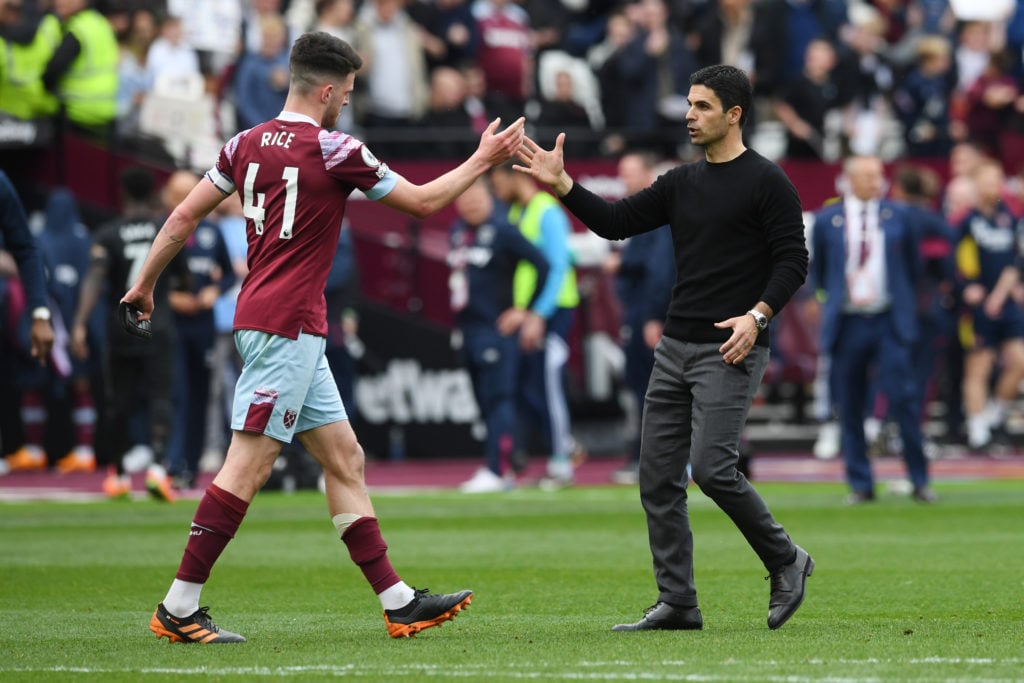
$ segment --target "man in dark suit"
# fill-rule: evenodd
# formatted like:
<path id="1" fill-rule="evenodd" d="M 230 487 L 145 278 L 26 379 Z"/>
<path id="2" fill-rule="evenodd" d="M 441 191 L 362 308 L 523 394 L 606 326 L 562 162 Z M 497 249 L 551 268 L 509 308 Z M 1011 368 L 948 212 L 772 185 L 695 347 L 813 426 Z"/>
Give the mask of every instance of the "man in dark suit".
<path id="1" fill-rule="evenodd" d="M 915 291 L 921 272 L 917 232 L 902 206 L 883 199 L 885 181 L 883 164 L 877 157 L 853 156 L 843 163 L 842 200 L 819 211 L 813 227 L 813 255 L 809 274 L 816 289 L 825 294 L 821 331 L 821 351 L 830 354 L 842 434 L 841 441 L 851 493 L 849 502 L 857 504 L 875 500 L 874 479 L 868 458 L 863 424 L 869 392 L 875 377 L 889 400 L 889 414 L 899 426 L 903 444 L 903 454 L 916 501 L 931 503 L 937 499 L 930 485 L 919 420 L 920 402 L 916 389 L 910 350 L 918 334 Z"/>

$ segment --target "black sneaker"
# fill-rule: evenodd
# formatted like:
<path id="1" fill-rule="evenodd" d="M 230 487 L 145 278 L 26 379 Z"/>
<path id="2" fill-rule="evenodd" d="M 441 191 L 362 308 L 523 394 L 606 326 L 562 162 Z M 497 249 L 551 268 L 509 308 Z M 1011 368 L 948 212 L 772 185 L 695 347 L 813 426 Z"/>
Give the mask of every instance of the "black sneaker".
<path id="1" fill-rule="evenodd" d="M 439 626 L 442 622 L 454 619 L 458 612 L 467 607 L 472 602 L 472 591 L 466 590 L 451 594 L 429 595 L 429 589 L 414 589 L 414 599 L 402 608 L 391 610 L 384 610 L 384 616 L 389 635 L 394 638 L 411 637 L 421 631 L 434 626 Z"/>
<path id="2" fill-rule="evenodd" d="M 237 643 L 246 642 L 245 638 L 238 634 L 221 629 L 214 624 L 208 614 L 208 607 L 202 607 L 190 616 L 182 618 L 171 615 L 161 602 L 155 611 L 150 623 L 150 629 L 156 634 L 158 638 L 167 637 L 170 642 L 197 643 Z"/>

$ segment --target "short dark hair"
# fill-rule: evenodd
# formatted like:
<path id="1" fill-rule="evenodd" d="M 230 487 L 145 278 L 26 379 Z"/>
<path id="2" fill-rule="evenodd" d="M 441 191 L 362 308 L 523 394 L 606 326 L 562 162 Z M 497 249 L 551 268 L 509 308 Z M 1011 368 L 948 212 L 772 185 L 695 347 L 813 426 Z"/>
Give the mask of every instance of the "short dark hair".
<path id="1" fill-rule="evenodd" d="M 690 85 L 702 85 L 712 90 L 721 101 L 724 112 L 736 106 L 741 107 L 741 114 L 739 124 L 741 128 L 745 125 L 752 107 L 753 96 L 751 83 L 745 72 L 733 66 L 721 64 L 704 67 L 691 74 L 690 79 Z"/>
<path id="2" fill-rule="evenodd" d="M 123 199 L 139 203 L 149 202 L 153 197 L 155 184 L 154 176 L 146 169 L 139 167 L 129 167 L 121 172 L 120 179 L 121 188 Z"/>
<path id="3" fill-rule="evenodd" d="M 292 47 L 289 61 L 291 83 L 301 92 L 307 92 L 329 80 L 342 79 L 359 70 L 363 64 L 363 60 L 351 45 L 341 39 L 322 31 L 306 32 L 296 40 Z"/>

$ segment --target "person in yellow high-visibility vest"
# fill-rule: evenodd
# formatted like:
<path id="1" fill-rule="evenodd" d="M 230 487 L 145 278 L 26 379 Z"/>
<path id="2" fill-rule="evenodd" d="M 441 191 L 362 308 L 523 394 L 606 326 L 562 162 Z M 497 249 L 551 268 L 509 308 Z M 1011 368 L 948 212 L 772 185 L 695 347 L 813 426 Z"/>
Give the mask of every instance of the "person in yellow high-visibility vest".
<path id="1" fill-rule="evenodd" d="M 558 486 L 572 484 L 580 450 L 571 432 L 571 422 L 564 387 L 564 369 L 570 354 L 568 340 L 579 301 L 576 276 L 568 241 L 571 225 L 567 214 L 554 196 L 541 190 L 532 179 L 512 170 L 512 162 L 492 168 L 491 176 L 496 196 L 510 205 L 509 220 L 548 258 L 550 270 L 540 294 L 532 308 L 541 317 L 533 316 L 520 329 L 520 342 L 525 351 L 522 361 L 522 380 L 520 384 L 520 414 L 524 420 L 535 422 L 549 441 L 550 449 L 546 482 Z M 529 263 L 519 263 L 514 279 L 514 307 L 525 314 L 536 286 L 536 270 Z M 524 438 L 519 441 L 525 445 L 529 441 Z"/>
<path id="2" fill-rule="evenodd" d="M 54 96 L 46 91 L 42 78 L 44 70 L 61 40 L 60 21 L 51 13 L 40 17 L 27 16 L 19 2 L 0 2 L 0 26 L 4 26 L 4 35 L 0 39 L 0 111 L 19 119 L 28 120 L 51 116 L 57 112 L 58 104 Z"/>
<path id="3" fill-rule="evenodd" d="M 62 104 L 67 120 L 77 127 L 100 133 L 106 132 L 115 119 L 118 78 L 117 70 L 119 51 L 113 30 L 108 20 L 89 5 L 89 0 L 55 0 L 54 10 L 61 23 L 63 38 L 46 67 L 43 76 L 43 83 L 49 91 L 55 94 Z"/>

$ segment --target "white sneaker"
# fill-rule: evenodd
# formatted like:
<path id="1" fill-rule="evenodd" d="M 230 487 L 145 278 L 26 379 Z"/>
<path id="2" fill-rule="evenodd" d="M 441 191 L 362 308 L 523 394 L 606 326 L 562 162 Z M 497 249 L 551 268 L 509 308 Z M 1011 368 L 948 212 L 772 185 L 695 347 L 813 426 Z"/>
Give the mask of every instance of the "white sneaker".
<path id="1" fill-rule="evenodd" d="M 824 460 L 835 459 L 838 455 L 840 450 L 841 444 L 840 440 L 841 434 L 840 426 L 837 422 L 831 421 L 822 424 L 819 429 L 818 436 L 813 447 L 813 453 L 816 458 Z"/>
<path id="2" fill-rule="evenodd" d="M 147 445 L 141 444 L 137 444 L 130 449 L 125 454 L 122 461 L 123 468 L 126 473 L 137 473 L 145 471 L 154 462 L 154 455 L 152 449 Z"/>
<path id="3" fill-rule="evenodd" d="M 574 469 L 572 460 L 566 459 L 550 459 L 547 463 L 547 476 L 541 480 L 539 484 L 542 489 L 547 490 L 555 490 L 573 485 L 574 479 Z"/>
<path id="4" fill-rule="evenodd" d="M 481 467 L 475 473 L 472 478 L 462 483 L 459 487 L 460 491 L 464 493 L 489 493 L 500 492 L 508 490 L 508 484 L 505 479 L 495 473 L 487 467 Z"/>

